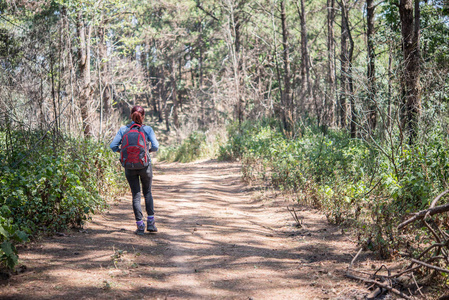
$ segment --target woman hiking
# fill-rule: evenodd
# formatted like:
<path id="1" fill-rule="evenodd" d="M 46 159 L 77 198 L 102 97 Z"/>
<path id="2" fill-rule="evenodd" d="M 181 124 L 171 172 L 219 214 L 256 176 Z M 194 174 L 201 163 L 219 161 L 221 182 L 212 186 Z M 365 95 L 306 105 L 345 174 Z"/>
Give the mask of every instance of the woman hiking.
<path id="1" fill-rule="evenodd" d="M 137 226 L 136 235 L 143 235 L 145 232 L 145 225 L 142 212 L 141 203 L 141 190 L 140 183 L 142 184 L 142 188 L 145 201 L 145 206 L 147 214 L 147 232 L 158 232 L 155 224 L 153 199 L 151 190 L 153 173 L 152 172 L 151 158 L 149 152 L 157 152 L 159 145 L 153 129 L 149 126 L 143 125 L 145 112 L 141 106 L 134 106 L 131 111 L 131 123 L 121 127 L 109 147 L 115 152 L 120 151 L 122 164 L 125 168 L 125 174 L 132 192 L 132 201 L 133 209 Z M 151 147 L 148 151 L 148 142 L 151 142 Z"/>

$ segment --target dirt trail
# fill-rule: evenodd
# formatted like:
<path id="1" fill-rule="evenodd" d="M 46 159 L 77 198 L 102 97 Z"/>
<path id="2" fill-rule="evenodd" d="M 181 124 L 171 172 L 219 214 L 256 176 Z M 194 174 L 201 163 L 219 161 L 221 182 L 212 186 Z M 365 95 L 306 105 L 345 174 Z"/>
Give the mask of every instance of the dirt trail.
<path id="1" fill-rule="evenodd" d="M 141 237 L 133 234 L 135 227 L 129 195 L 112 205 L 107 213 L 97 216 L 80 231 L 73 231 L 45 239 L 21 250 L 21 262 L 28 267 L 25 272 L 15 276 L 0 288 L 0 299 L 361 299 L 366 292 L 362 286 L 345 278 L 343 273 L 353 254 L 357 251 L 356 247 L 340 229 L 328 225 L 324 217 L 316 212 L 299 207 L 299 215 L 304 218 L 304 228 L 297 229 L 286 208 L 291 202 L 261 199 L 241 182 L 239 165 L 235 163 L 220 163 L 211 161 L 189 164 L 156 164 L 153 192 L 155 200 L 156 217 L 159 233 Z"/>

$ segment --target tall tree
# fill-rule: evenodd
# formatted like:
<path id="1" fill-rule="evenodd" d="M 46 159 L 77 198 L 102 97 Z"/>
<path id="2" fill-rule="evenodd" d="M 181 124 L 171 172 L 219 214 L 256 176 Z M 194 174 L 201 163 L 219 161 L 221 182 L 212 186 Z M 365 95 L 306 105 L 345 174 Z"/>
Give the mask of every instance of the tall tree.
<path id="1" fill-rule="evenodd" d="M 171 86 L 171 93 L 173 105 L 173 122 L 176 129 L 179 129 L 178 108 L 178 92 L 177 83 L 176 70 L 176 66 L 175 61 L 176 63 L 176 59 L 173 55 L 172 60 L 170 66 L 170 77 L 169 75 Z"/>
<path id="2" fill-rule="evenodd" d="M 100 72 L 101 82 L 101 90 L 100 92 L 102 97 L 103 105 L 104 117 L 106 118 L 110 115 L 111 111 L 112 97 L 112 87 L 110 71 L 109 62 L 107 47 L 106 30 L 104 22 L 104 17 L 102 14 L 102 19 L 98 28 L 98 32 L 99 42 L 98 46 L 99 48 Z"/>
<path id="3" fill-rule="evenodd" d="M 91 96 L 91 77 L 90 70 L 91 36 L 92 28 L 91 24 L 85 25 L 84 16 L 82 10 L 79 10 L 77 17 L 77 21 L 76 25 L 77 29 L 78 45 L 78 63 L 80 82 L 79 98 L 84 136 L 88 138 L 91 134 L 91 127 L 89 117 L 89 107 Z"/>
<path id="4" fill-rule="evenodd" d="M 291 90 L 291 79 L 290 60 L 289 56 L 288 33 L 287 20 L 285 5 L 285 0 L 281 0 L 280 3 L 281 17 L 282 39 L 283 52 L 284 72 L 284 90 L 282 96 L 283 97 L 282 102 L 284 129 L 291 132 L 292 126 L 293 118 L 292 114 L 293 110 Z"/>
<path id="5" fill-rule="evenodd" d="M 377 121 L 376 88 L 375 61 L 374 37 L 375 23 L 375 7 L 374 0 L 366 0 L 367 32 L 367 49 L 368 61 L 367 68 L 368 90 L 369 109 L 368 118 L 369 129 L 371 132 L 375 130 Z"/>
<path id="6" fill-rule="evenodd" d="M 349 65 L 348 48 L 347 44 L 349 37 L 349 28 L 347 28 L 346 15 L 347 17 L 347 7 L 345 2 L 339 3 L 341 10 L 341 30 L 340 53 L 340 95 L 339 99 L 340 119 L 340 125 L 342 128 L 346 128 L 347 124 L 348 113 L 347 102 L 349 78 L 348 74 L 349 70 Z"/>
<path id="7" fill-rule="evenodd" d="M 235 112 L 239 125 L 243 122 L 245 106 L 245 100 L 243 96 L 242 83 L 242 53 L 241 44 L 242 28 L 244 23 L 243 10 L 247 0 L 226 0 L 226 9 L 228 12 L 228 34 L 230 42 L 229 47 L 232 63 L 234 79 L 236 107 Z"/>
<path id="8" fill-rule="evenodd" d="M 405 111 L 403 115 L 403 122 L 409 134 L 409 143 L 412 144 L 416 138 L 418 126 L 418 120 L 421 112 L 420 63 L 420 13 L 419 0 L 400 0 L 399 9 L 401 24 L 403 63 L 404 65 L 402 73 L 403 89 L 403 104 Z"/>
<path id="9" fill-rule="evenodd" d="M 310 101 L 311 88 L 310 71 L 310 63 L 307 34 L 305 5 L 304 0 L 300 0 L 300 7 L 297 6 L 298 13 L 300 17 L 300 24 L 301 30 L 300 37 L 301 43 L 301 62 L 300 69 L 302 84 L 302 90 L 304 97 L 302 97 L 308 101 L 306 102 Z"/>
<path id="10" fill-rule="evenodd" d="M 334 120 L 335 94 L 335 53 L 334 32 L 335 10 L 335 0 L 327 0 L 327 59 L 327 89 L 325 95 L 325 121 L 327 125 L 331 126 L 334 124 Z"/>
<path id="11" fill-rule="evenodd" d="M 356 137 L 356 118 L 355 105 L 353 81 L 353 62 L 354 42 L 349 21 L 349 4 L 344 0 L 343 0 L 337 4 L 339 4 L 341 9 L 341 71 L 341 89 L 340 93 L 341 117 L 341 126 L 346 128 L 348 114 L 347 105 L 348 105 L 347 101 L 349 97 L 350 113 L 350 130 L 352 139 Z M 348 48 L 347 42 L 349 42 L 349 46 Z"/>

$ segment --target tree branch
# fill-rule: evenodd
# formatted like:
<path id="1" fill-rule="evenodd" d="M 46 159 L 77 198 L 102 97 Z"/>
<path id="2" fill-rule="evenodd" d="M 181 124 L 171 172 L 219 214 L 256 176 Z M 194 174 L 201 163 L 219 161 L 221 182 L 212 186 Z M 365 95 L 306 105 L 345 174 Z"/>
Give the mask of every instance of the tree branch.
<path id="1" fill-rule="evenodd" d="M 400 229 L 413 222 L 417 220 L 422 219 L 427 215 L 431 216 L 432 215 L 443 213 L 449 211 L 449 203 L 447 204 L 431 208 L 415 213 L 413 217 L 399 224 L 397 228 Z"/>

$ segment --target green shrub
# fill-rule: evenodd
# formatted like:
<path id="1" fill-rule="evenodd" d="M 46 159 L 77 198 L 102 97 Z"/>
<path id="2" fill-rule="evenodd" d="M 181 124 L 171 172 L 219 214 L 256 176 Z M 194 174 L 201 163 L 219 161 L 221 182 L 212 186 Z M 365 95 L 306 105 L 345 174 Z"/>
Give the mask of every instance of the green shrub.
<path id="1" fill-rule="evenodd" d="M 0 225 L 3 229 L 0 236 L 3 252 L 1 262 L 11 269 L 17 261 L 14 243 L 25 241 L 26 237 L 23 232 L 33 235 L 43 232 L 53 232 L 65 229 L 71 226 L 81 226 L 89 217 L 91 213 L 106 207 L 106 200 L 113 198 L 124 190 L 126 185 L 116 157 L 105 145 L 89 140 L 79 140 L 67 138 L 56 143 L 52 140 L 38 138 L 43 134 L 38 132 L 29 133 L 17 131 L 7 137 L 6 132 L 0 133 L 0 144 L 4 146 L 0 152 L 3 163 L 0 167 L 0 206 L 2 207 Z"/>
<path id="2" fill-rule="evenodd" d="M 263 120 L 254 123 L 245 122 L 238 131 L 236 123 L 230 127 L 228 143 L 220 148 L 219 157 L 223 159 L 240 159 L 242 163 L 242 173 L 245 180 L 272 187 L 292 195 L 296 195 L 297 199 L 322 209 L 330 221 L 339 224 L 347 224 L 359 231 L 360 242 L 386 256 L 398 241 L 394 226 L 409 213 L 420 210 L 428 206 L 431 200 L 438 192 L 447 189 L 447 182 L 449 175 L 449 147 L 443 133 L 436 133 L 426 138 L 426 143 L 417 143 L 413 146 L 394 144 L 388 151 L 388 145 L 382 145 L 382 152 L 377 145 L 356 139 L 352 139 L 345 131 L 328 131 L 327 135 L 312 126 L 300 128 L 296 138 L 289 138 L 283 135 L 277 122 Z"/>
<path id="3" fill-rule="evenodd" d="M 12 219 L 7 219 L 2 215 L 10 214 L 9 208 L 5 205 L 1 206 L 0 225 L 0 239 L 1 243 L 0 252 L 0 268 L 5 268 L 12 269 L 17 264 L 18 260 L 17 250 L 14 244 L 23 242 L 28 241 L 28 235 L 24 232 L 20 230 L 17 225 L 12 223 Z"/>

